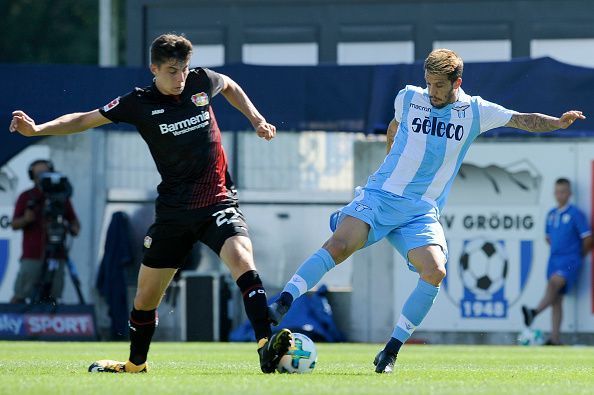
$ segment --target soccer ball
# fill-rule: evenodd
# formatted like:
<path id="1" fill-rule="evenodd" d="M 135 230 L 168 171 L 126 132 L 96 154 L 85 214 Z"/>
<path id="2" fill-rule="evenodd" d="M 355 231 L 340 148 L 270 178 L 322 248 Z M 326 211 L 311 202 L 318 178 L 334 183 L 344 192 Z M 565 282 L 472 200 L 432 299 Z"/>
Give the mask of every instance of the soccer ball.
<path id="1" fill-rule="evenodd" d="M 532 329 L 526 328 L 519 334 L 518 339 L 518 344 L 525 346 L 536 346 L 544 344 L 544 339 L 543 335 L 541 331 L 537 329 Z"/>
<path id="2" fill-rule="evenodd" d="M 311 373 L 315 367 L 317 360 L 317 351 L 314 343 L 310 338 L 303 334 L 299 333 L 293 333 L 292 335 L 291 346 L 289 350 L 281 359 L 277 367 L 277 371 L 281 373 Z"/>
<path id="3" fill-rule="evenodd" d="M 477 238 L 468 242 L 464 247 L 463 253 L 460 258 L 460 264 L 462 279 L 465 287 L 474 294 L 477 300 L 490 300 L 493 294 L 500 290 L 503 286 L 507 276 L 508 264 L 508 259 L 504 247 L 500 242 L 481 238 Z"/>

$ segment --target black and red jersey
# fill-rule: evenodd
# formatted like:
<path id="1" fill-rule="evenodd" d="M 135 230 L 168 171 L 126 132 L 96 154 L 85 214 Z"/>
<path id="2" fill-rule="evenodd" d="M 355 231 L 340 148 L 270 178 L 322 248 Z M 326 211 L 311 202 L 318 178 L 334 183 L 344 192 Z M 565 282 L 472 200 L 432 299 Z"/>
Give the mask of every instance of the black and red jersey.
<path id="1" fill-rule="evenodd" d="M 178 96 L 163 95 L 154 84 L 145 88 L 136 88 L 131 92 L 114 100 L 99 110 L 103 116 L 116 123 L 125 122 L 135 126 L 148 146 L 162 179 L 158 187 L 157 210 L 185 210 L 209 206 L 223 201 L 236 199 L 236 192 L 227 168 L 227 159 L 221 144 L 221 135 L 210 103 L 213 97 L 220 92 L 224 84 L 222 76 L 214 71 L 204 68 L 190 69 L 183 92 Z"/>

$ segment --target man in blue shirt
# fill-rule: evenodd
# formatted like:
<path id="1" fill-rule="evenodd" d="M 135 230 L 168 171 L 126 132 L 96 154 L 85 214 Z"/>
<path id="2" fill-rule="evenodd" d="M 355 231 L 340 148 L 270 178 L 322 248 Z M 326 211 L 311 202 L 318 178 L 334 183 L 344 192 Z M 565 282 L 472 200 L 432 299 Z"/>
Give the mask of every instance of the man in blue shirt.
<path id="1" fill-rule="evenodd" d="M 522 305 L 525 325 L 529 327 L 537 315 L 550 306 L 552 307 L 552 318 L 551 335 L 546 344 L 551 345 L 560 345 L 560 329 L 562 318 L 562 304 L 563 296 L 577 281 L 582 261 L 582 257 L 590 251 L 592 244 L 591 230 L 584 214 L 576 207 L 569 203 L 571 192 L 571 186 L 569 180 L 565 178 L 559 178 L 555 184 L 555 196 L 558 206 L 549 211 L 546 222 L 546 240 L 550 247 L 550 256 L 547 269 L 547 276 L 548 282 L 545 294 L 536 308 L 532 309 Z"/>

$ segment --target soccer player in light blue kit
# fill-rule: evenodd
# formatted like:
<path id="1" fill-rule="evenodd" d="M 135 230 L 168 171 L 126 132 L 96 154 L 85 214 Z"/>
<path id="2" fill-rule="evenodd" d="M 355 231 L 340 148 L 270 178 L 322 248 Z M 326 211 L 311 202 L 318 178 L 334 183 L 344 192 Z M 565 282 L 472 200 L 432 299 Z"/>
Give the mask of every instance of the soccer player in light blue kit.
<path id="1" fill-rule="evenodd" d="M 501 126 L 513 127 L 532 132 L 545 132 L 568 127 L 577 119 L 585 119 L 580 111 L 568 111 L 558 118 L 541 114 L 514 112 L 476 96 L 470 96 L 461 89 L 463 60 L 451 50 L 438 49 L 431 52 L 424 63 L 426 88 L 407 86 L 396 95 L 394 119 L 390 122 L 387 132 L 388 154 L 380 168 L 374 173 L 352 202 L 331 217 L 331 227 L 334 233 L 324 245 L 301 265 L 285 287 L 279 299 L 269 306 L 269 315 L 273 324 L 278 324 L 289 309 L 292 301 L 316 285 L 324 274 L 346 259 L 357 250 L 371 245 L 385 237 L 407 260 L 409 268 L 420 276 L 417 286 L 406 301 L 391 337 L 383 350 L 379 352 L 374 361 L 376 373 L 391 373 L 399 350 L 426 316 L 434 302 L 446 273 L 447 247 L 442 227 L 438 221 L 452 183 L 471 143 L 479 134 Z"/>
<path id="2" fill-rule="evenodd" d="M 583 258 L 592 248 L 592 242 L 591 229 L 585 216 L 577 207 L 569 203 L 571 192 L 571 185 L 569 180 L 565 178 L 560 178 L 555 183 L 554 195 L 558 206 L 549 211 L 546 222 L 546 240 L 550 247 L 550 255 L 547 270 L 547 287 L 544 295 L 536 308 L 532 309 L 522 305 L 525 325 L 530 327 L 536 316 L 548 307 L 552 308 L 552 322 L 550 339 L 544 344 L 551 345 L 560 345 L 560 330 L 562 319 L 562 306 L 563 296 L 574 286 L 577 281 Z"/>

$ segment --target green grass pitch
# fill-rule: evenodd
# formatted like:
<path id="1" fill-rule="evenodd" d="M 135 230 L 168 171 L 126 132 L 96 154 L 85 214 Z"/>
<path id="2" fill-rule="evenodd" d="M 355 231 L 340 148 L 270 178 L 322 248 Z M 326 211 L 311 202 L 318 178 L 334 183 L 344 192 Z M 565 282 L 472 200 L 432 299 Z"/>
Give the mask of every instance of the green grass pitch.
<path id="1" fill-rule="evenodd" d="M 127 356 L 128 343 L 0 342 L 0 394 L 24 395 L 29 394 L 239 394 L 305 394 L 416 394 L 594 394 L 594 347 L 511 347 L 489 346 L 406 346 L 400 353 L 395 373 L 391 375 L 378 375 L 373 372 L 372 360 L 381 345 L 357 344 L 317 344 L 319 357 L 316 370 L 310 375 L 265 375 L 260 373 L 254 344 L 214 343 L 156 343 L 152 345 L 150 357 L 151 371 L 147 374 L 87 374 L 87 366 L 96 359 L 121 359 Z"/>

